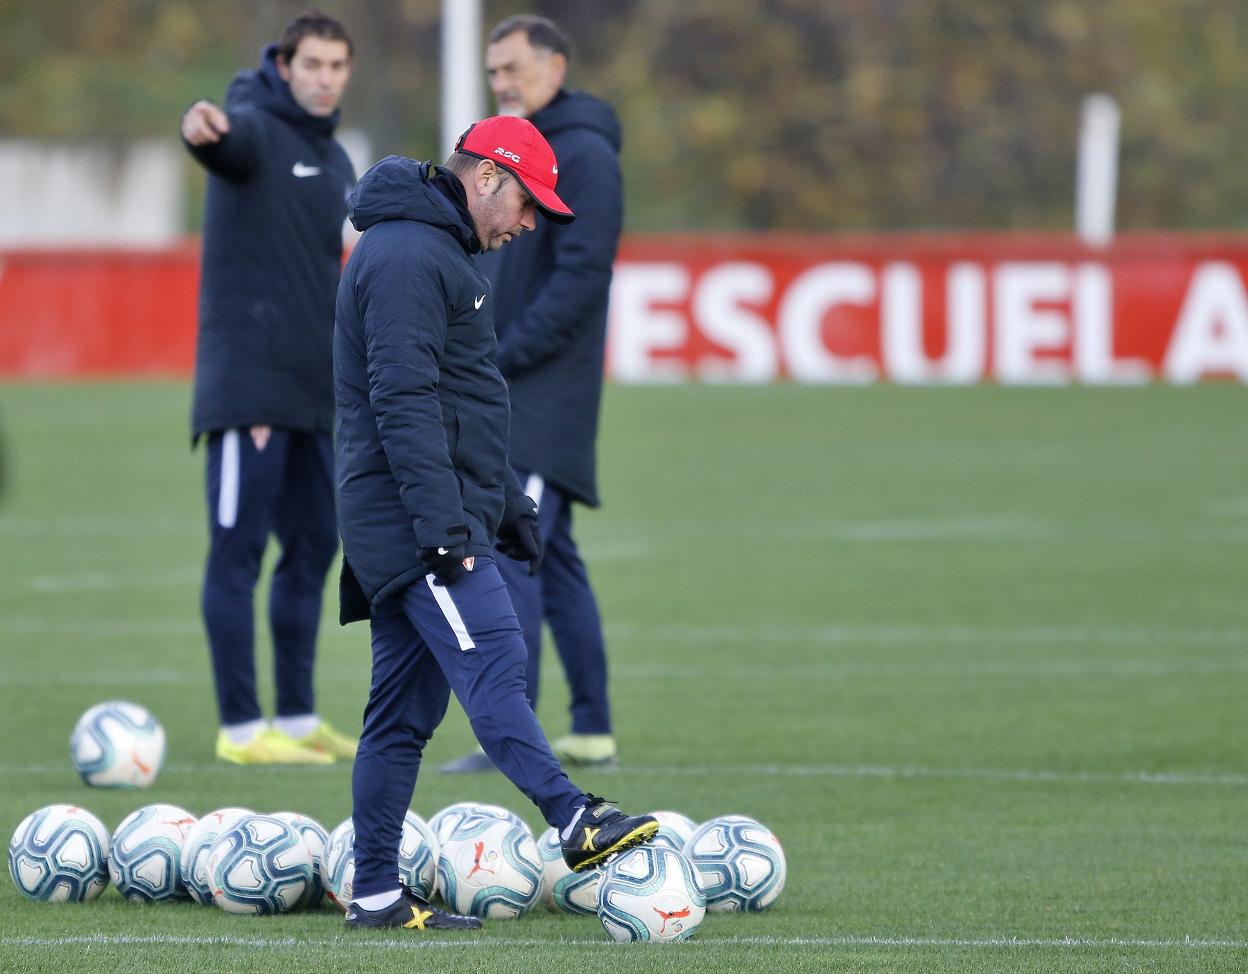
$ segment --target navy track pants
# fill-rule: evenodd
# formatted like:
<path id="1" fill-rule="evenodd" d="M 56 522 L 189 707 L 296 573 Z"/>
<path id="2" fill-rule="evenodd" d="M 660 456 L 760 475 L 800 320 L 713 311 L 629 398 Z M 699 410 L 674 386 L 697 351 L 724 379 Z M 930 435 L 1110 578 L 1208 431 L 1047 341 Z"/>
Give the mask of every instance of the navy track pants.
<path id="1" fill-rule="evenodd" d="M 394 890 L 402 820 L 411 800 L 425 746 L 445 714 L 452 690 L 468 717 L 477 739 L 496 766 L 538 807 L 547 823 L 564 828 L 586 797 L 569 780 L 553 754 L 525 696 L 525 648 L 508 592 L 493 558 L 477 556 L 472 570 L 447 587 L 435 585 L 430 575 L 374 607 L 371 620 L 372 680 L 353 772 L 353 816 L 355 832 L 355 898 Z"/>
<path id="2" fill-rule="evenodd" d="M 254 593 L 270 533 L 276 536 L 282 550 L 269 589 L 268 618 L 273 642 L 277 716 L 294 716 L 315 713 L 313 672 L 324 581 L 337 549 L 332 435 L 274 428 L 265 449 L 257 450 L 247 429 L 211 433 L 207 443 L 206 486 L 210 543 L 201 596 L 201 607 L 211 654 L 221 724 L 244 723 L 262 716 L 256 692 L 254 652 Z"/>
<path id="3" fill-rule="evenodd" d="M 584 734 L 610 734 L 612 730 L 607 684 L 608 670 L 605 645 L 598 606 L 585 567 L 572 535 L 571 501 L 553 486 L 545 484 L 540 477 L 517 469 L 517 475 L 529 496 L 536 500 L 544 553 L 537 576 L 529 577 L 527 564 L 503 559 L 499 568 L 507 584 L 523 631 L 528 657 L 526 683 L 529 702 L 536 709 L 539 691 L 543 620 L 548 624 L 570 691 L 571 731 Z"/>

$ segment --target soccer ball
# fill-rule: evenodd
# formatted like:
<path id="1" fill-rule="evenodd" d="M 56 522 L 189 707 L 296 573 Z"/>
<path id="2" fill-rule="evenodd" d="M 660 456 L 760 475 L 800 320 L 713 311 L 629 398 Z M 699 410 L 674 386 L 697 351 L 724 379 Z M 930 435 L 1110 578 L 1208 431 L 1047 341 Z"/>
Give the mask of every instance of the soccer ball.
<path id="1" fill-rule="evenodd" d="M 205 869 L 208 851 L 213 842 L 220 833 L 240 819 L 254 813 L 251 809 L 232 807 L 227 807 L 212 811 L 203 816 L 187 834 L 179 861 L 179 870 L 181 881 L 192 898 L 202 905 L 212 905 L 213 899 Z"/>
<path id="2" fill-rule="evenodd" d="M 165 751 L 165 731 L 150 712 L 140 705 L 124 701 L 110 701 L 91 707 L 78 721 L 70 738 L 70 752 L 73 765 L 87 785 L 100 787 L 147 788 L 153 783 L 162 765 Z"/>
<path id="3" fill-rule="evenodd" d="M 108 863 L 110 878 L 119 891 L 126 899 L 136 902 L 152 902 L 186 898 L 188 894 L 180 875 L 181 854 L 189 833 L 198 822 L 191 813 L 178 806 L 167 804 L 152 804 L 134 811 L 123 820 L 112 835 Z"/>
<path id="4" fill-rule="evenodd" d="M 552 827 L 544 832 L 536 844 L 543 866 L 543 873 L 540 900 L 552 912 L 564 912 L 583 915 L 594 915 L 596 911 L 597 895 L 600 873 L 596 868 L 573 873 L 563 858 L 561 838 L 557 829 Z"/>
<path id="5" fill-rule="evenodd" d="M 314 881 L 298 908 L 312 908 L 319 904 L 326 890 L 322 869 L 323 858 L 328 836 L 323 827 L 315 820 L 296 812 L 282 811 L 272 813 L 272 817 L 280 819 L 290 825 L 299 833 L 312 856 L 314 867 Z"/>
<path id="6" fill-rule="evenodd" d="M 649 813 L 659 822 L 659 830 L 648 844 L 656 846 L 664 846 L 678 852 L 683 852 L 689 839 L 697 828 L 697 823 L 683 814 L 671 811 L 656 811 Z"/>
<path id="7" fill-rule="evenodd" d="M 686 940 L 696 932 L 706 913 L 706 900 L 691 864 L 683 855 L 669 848 L 649 844 L 625 851 L 610 861 L 603 871 L 598 888 L 597 910 L 601 923 L 609 935 L 618 942 L 669 942 Z"/>
<path id="8" fill-rule="evenodd" d="M 437 867 L 438 885 L 442 898 L 456 913 L 473 915 L 484 918 L 513 918 L 521 916 L 535 904 L 541 892 L 543 866 L 536 844 L 528 830 L 505 819 L 488 814 L 471 814 L 461 820 L 442 843 Z"/>
<path id="9" fill-rule="evenodd" d="M 712 819 L 700 825 L 686 845 L 685 853 L 700 875 L 700 881 L 707 898 L 707 909 L 714 911 L 762 910 L 771 906 L 784 888 L 787 872 L 785 856 L 778 839 L 762 824 L 747 816 L 729 815 Z"/>
<path id="10" fill-rule="evenodd" d="M 216 904 L 227 912 L 239 914 L 275 914 L 293 910 L 302 902 L 315 882 L 315 869 L 311 852 L 298 831 L 284 820 L 265 815 L 253 815 L 241 819 L 219 835 L 210 848 L 205 868 Z"/>
<path id="11" fill-rule="evenodd" d="M 428 823 L 439 843 L 444 841 L 462 820 L 473 815 L 495 817 L 519 826 L 532 837 L 532 830 L 518 815 L 500 806 L 489 804 L 466 802 L 460 802 L 446 807 L 430 818 Z"/>
<path id="12" fill-rule="evenodd" d="M 344 867 L 344 861 L 351 857 L 353 849 L 354 830 L 352 817 L 348 817 L 341 822 L 329 833 L 322 856 L 321 865 L 321 875 L 326 894 L 331 901 L 345 911 L 349 905 L 349 900 L 343 904 L 339 902 L 336 893 Z"/>
<path id="13" fill-rule="evenodd" d="M 429 825 L 415 812 L 409 810 L 405 814 L 400 840 L 398 864 L 399 868 L 398 881 L 426 899 L 432 898 L 436 887 L 436 871 L 439 845 Z M 328 843 L 324 863 L 326 887 L 332 900 L 345 911 L 354 896 L 354 828 L 350 818 L 336 828 Z"/>
<path id="14" fill-rule="evenodd" d="M 42 808 L 28 815 L 18 826 L 9 842 L 8 857 L 9 872 L 19 891 L 32 900 L 48 902 L 83 902 L 93 900 L 103 892 L 109 881 L 107 863 L 109 848 L 109 834 L 99 819 L 87 810 L 71 805 L 58 804 Z"/>
<path id="15" fill-rule="evenodd" d="M 436 890 L 438 857 L 440 853 L 440 845 L 433 830 L 427 822 L 413 811 L 409 810 L 405 815 L 399 854 L 400 874 L 403 884 L 410 887 L 425 899 L 431 898 Z"/>

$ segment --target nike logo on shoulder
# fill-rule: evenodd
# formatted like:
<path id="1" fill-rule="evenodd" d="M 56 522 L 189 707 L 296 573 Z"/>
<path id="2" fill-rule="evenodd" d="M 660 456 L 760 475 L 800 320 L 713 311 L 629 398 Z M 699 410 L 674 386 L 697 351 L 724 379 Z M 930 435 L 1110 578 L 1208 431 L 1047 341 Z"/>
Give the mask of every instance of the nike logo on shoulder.
<path id="1" fill-rule="evenodd" d="M 484 294 L 474 299 L 476 300 L 474 301 L 475 309 L 479 310 L 483 303 L 485 299 L 486 295 Z"/>
<path id="2" fill-rule="evenodd" d="M 298 178 L 302 178 L 319 175 L 322 169 L 318 166 L 312 166 L 306 165 L 301 162 L 296 162 L 292 168 L 293 175 Z"/>

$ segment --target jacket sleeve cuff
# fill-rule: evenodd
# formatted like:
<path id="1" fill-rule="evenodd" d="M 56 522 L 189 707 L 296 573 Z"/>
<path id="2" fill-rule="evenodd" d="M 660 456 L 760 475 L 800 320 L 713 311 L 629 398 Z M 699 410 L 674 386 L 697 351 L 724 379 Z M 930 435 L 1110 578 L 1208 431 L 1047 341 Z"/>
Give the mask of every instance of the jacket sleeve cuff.
<path id="1" fill-rule="evenodd" d="M 471 531 L 466 524 L 457 524 L 449 526 L 439 532 L 432 534 L 427 533 L 427 528 L 422 532 L 422 525 L 418 522 L 413 522 L 413 528 L 417 538 L 419 547 L 425 548 L 448 547 L 464 544 L 469 540 Z"/>

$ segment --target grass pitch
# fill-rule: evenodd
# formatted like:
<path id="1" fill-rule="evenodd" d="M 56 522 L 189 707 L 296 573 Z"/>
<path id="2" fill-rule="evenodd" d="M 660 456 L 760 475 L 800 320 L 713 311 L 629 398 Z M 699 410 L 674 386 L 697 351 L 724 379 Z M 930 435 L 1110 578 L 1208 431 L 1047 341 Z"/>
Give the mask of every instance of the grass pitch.
<path id="1" fill-rule="evenodd" d="M 1185 389 L 611 388 L 601 446 L 605 510 L 578 513 L 579 531 L 608 626 L 621 769 L 574 776 L 632 809 L 673 808 L 699 820 L 730 811 L 753 815 L 774 829 L 788 852 L 789 884 L 774 910 L 753 916 L 709 915 L 695 942 L 662 949 L 611 945 L 595 919 L 534 914 L 469 936 L 348 935 L 335 911 L 243 919 L 193 905 L 134 907 L 110 890 L 93 905 L 33 905 L 0 880 L 0 970 L 191 971 L 744 971 L 1227 971 L 1248 969 L 1248 597 L 1248 463 L 1245 389 L 1219 385 Z M 30 810 L 53 801 L 84 804 L 111 828 L 139 804 L 169 800 L 200 814 L 222 804 L 305 811 L 330 828 L 349 813 L 349 769 L 241 769 L 213 761 L 214 707 L 196 600 L 206 535 L 201 462 L 187 446 L 188 389 L 181 384 L 0 385 L 9 485 L 0 505 L 0 824 L 6 837 Z M 66 743 L 75 718 L 93 702 L 130 697 L 155 710 L 170 734 L 168 763 L 151 792 L 88 790 L 69 767 Z M 464 798 L 505 804 L 540 827 L 536 813 L 501 776 L 444 777 L 431 770 L 471 746 L 463 715 L 454 709 L 429 751 L 412 806 L 425 815 Z M 318 676 L 320 709 L 341 728 L 358 729 L 369 669 L 366 630 L 337 627 L 327 599 Z M 566 693 L 549 652 L 540 716 L 552 735 L 566 729 Z"/>

